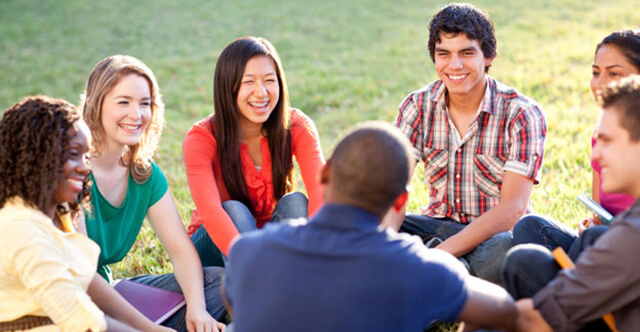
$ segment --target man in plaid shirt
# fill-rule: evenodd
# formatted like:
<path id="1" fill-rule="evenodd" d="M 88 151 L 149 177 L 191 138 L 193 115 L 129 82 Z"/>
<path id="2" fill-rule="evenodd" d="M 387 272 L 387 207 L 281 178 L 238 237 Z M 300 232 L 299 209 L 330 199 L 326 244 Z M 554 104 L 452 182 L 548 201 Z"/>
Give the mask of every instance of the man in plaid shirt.
<path id="1" fill-rule="evenodd" d="M 406 214 L 401 231 L 419 235 L 429 244 L 459 257 L 476 276 L 496 283 L 500 282 L 499 273 L 506 251 L 513 246 L 510 230 L 520 217 L 528 211 L 531 188 L 540 180 L 546 125 L 543 112 L 534 101 L 488 76 L 488 70 L 497 53 L 493 22 L 485 12 L 469 4 L 451 4 L 441 9 L 430 22 L 429 51 L 440 79 L 408 95 L 400 105 L 395 123 L 408 137 L 420 154 L 430 191 L 429 205 L 423 209 L 421 214 Z"/>

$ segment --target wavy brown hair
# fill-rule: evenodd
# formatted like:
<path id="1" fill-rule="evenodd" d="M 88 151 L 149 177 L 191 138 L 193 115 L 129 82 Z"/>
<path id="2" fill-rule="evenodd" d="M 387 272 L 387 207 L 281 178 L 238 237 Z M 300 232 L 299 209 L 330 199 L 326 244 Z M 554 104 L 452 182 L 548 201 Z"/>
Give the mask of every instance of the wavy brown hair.
<path id="1" fill-rule="evenodd" d="M 256 56 L 265 55 L 272 59 L 275 65 L 279 86 L 280 97 L 273 111 L 263 126 L 264 133 L 267 138 L 272 160 L 272 179 L 274 187 L 274 200 L 279 200 L 283 195 L 292 190 L 292 166 L 289 97 L 285 74 L 278 53 L 272 44 L 264 38 L 248 36 L 237 39 L 229 44 L 221 53 L 217 61 L 213 83 L 214 105 L 214 113 L 209 121 L 213 121 L 212 132 L 217 142 L 217 151 L 223 179 L 231 198 L 243 203 L 253 211 L 253 208 L 247 196 L 245 183 L 241 168 L 240 147 L 241 132 L 239 119 L 240 111 L 237 105 L 237 98 L 245 68 L 248 61 Z"/>
<path id="2" fill-rule="evenodd" d="M 141 61 L 131 56 L 125 55 L 115 55 L 104 59 L 95 66 L 90 75 L 80 102 L 85 121 L 90 129 L 93 139 L 93 155 L 100 155 L 105 149 L 105 132 L 101 122 L 102 114 L 102 106 L 104 98 L 124 77 L 133 74 L 137 75 L 145 79 L 149 85 L 151 96 L 151 121 L 137 144 L 128 146 L 120 159 L 120 164 L 130 168 L 133 179 L 140 184 L 146 182 L 152 172 L 151 161 L 160 139 L 165 122 L 164 105 L 157 81 L 152 71 Z"/>
<path id="3" fill-rule="evenodd" d="M 81 116 L 75 106 L 65 100 L 42 96 L 29 96 L 14 105 L 6 110 L 0 122 L 0 207 L 4 206 L 10 198 L 18 196 L 28 205 L 39 210 L 48 215 L 53 193 L 64 172 L 64 165 L 68 158 L 69 145 L 72 138 L 69 134 L 75 123 L 81 120 Z M 89 206 L 89 175 L 84 180 L 84 187 L 75 202 L 69 202 L 72 214 L 77 215 L 80 205 Z"/>

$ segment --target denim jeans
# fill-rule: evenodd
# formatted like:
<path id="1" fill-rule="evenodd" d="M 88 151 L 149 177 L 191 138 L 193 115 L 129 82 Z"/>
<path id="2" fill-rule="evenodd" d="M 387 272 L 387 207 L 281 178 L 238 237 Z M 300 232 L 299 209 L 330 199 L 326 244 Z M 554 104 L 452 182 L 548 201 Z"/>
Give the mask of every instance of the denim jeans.
<path id="1" fill-rule="evenodd" d="M 555 278 L 557 274 L 561 269 L 555 260 L 550 250 L 542 245 L 536 244 L 521 244 L 512 248 L 507 254 L 502 272 L 503 285 L 510 294 L 517 300 L 524 298 L 531 298 L 548 283 Z M 610 331 L 601 318 L 588 324 L 579 331 Z"/>
<path id="2" fill-rule="evenodd" d="M 278 222 L 282 220 L 297 218 L 308 218 L 308 201 L 305 195 L 299 192 L 293 192 L 283 196 L 276 205 L 272 214 L 271 222 Z M 201 226 L 192 236 L 191 239 L 200 257 L 203 266 L 225 266 L 226 258 L 213 242 L 204 227 Z M 251 212 L 243 203 L 233 200 L 222 202 L 222 207 L 229 216 L 240 233 L 243 233 L 257 229 L 256 221 Z"/>
<path id="3" fill-rule="evenodd" d="M 527 215 L 518 221 L 514 227 L 513 232 L 513 240 L 515 245 L 531 243 L 540 245 L 551 251 L 558 247 L 562 247 L 571 259 L 575 261 L 580 253 L 587 247 L 593 244 L 597 238 L 610 228 L 607 226 L 594 226 L 590 227 L 579 236 L 576 231 L 568 226 L 553 220 L 537 215 Z"/>
<path id="4" fill-rule="evenodd" d="M 220 293 L 221 284 L 224 276 L 224 269 L 216 267 L 203 267 L 204 293 L 207 310 L 212 317 L 219 321 L 225 317 L 226 312 Z M 132 278 L 131 281 L 149 285 L 159 288 L 176 292 L 182 293 L 181 289 L 173 273 L 161 275 L 148 275 Z M 180 332 L 187 331 L 185 318 L 186 314 L 186 305 L 164 322 L 161 325 L 172 328 Z"/>
<path id="5" fill-rule="evenodd" d="M 482 243 L 472 251 L 462 256 L 462 260 L 466 260 L 471 273 L 480 278 L 500 285 L 500 272 L 506 252 L 513 246 L 513 242 L 511 232 L 501 232 Z M 420 236 L 425 242 L 435 237 L 445 240 L 461 231 L 467 225 L 456 222 L 451 219 L 441 219 L 415 214 L 407 214 L 399 231 Z"/>

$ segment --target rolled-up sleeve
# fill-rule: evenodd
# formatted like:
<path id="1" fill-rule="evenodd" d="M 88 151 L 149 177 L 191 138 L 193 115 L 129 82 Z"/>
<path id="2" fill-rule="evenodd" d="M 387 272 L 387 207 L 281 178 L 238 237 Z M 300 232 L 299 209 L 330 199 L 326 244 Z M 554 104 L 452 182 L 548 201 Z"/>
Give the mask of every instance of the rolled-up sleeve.
<path id="1" fill-rule="evenodd" d="M 535 185 L 539 183 L 544 153 L 544 145 L 547 129 L 544 114 L 538 106 L 532 105 L 526 105 L 517 111 L 515 117 L 512 122 L 510 136 L 510 147 L 508 160 L 505 164 L 503 170 L 513 172 L 534 180 Z"/>

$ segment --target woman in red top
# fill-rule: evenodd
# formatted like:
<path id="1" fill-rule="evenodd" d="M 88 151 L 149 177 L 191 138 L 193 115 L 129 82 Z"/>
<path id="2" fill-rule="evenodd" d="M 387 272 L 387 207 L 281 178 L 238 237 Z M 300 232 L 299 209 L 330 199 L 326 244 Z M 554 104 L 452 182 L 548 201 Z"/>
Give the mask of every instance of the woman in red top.
<path id="1" fill-rule="evenodd" d="M 227 255 L 233 238 L 240 233 L 262 227 L 266 222 L 292 218 L 306 217 L 317 210 L 323 201 L 319 173 L 325 161 L 320 147 L 318 133 L 311 119 L 299 110 L 290 108 L 287 84 L 279 56 L 273 45 L 263 38 L 243 37 L 232 42 L 223 50 L 218 59 L 214 76 L 214 114 L 194 125 L 188 132 L 183 145 L 183 151 L 189 187 L 196 206 L 189 231 L 204 266 L 224 265 L 220 253 Z M 293 156 L 299 165 L 309 200 L 300 192 L 292 192 Z"/>

